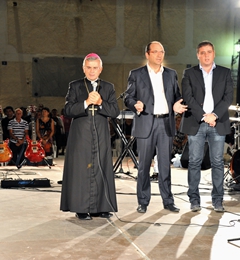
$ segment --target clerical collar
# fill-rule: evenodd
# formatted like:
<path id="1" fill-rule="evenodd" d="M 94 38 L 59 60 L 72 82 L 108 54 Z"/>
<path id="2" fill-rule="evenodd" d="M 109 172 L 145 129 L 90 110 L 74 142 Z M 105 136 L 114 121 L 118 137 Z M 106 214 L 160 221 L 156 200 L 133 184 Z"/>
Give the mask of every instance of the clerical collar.
<path id="1" fill-rule="evenodd" d="M 99 78 L 94 79 L 96 80 L 91 80 L 86 77 L 87 80 L 92 83 L 96 81 L 98 81 Z"/>

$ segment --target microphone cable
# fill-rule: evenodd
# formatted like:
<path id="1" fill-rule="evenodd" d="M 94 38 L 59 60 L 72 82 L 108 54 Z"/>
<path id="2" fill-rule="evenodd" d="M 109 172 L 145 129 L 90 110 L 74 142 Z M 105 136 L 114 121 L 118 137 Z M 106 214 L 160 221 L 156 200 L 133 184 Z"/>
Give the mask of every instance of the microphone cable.
<path id="1" fill-rule="evenodd" d="M 93 129 L 96 136 L 96 143 L 97 161 L 98 165 L 102 179 L 104 188 L 104 194 L 107 201 L 107 202 L 112 210 L 112 211 L 117 218 L 119 217 L 116 214 L 116 212 L 111 202 L 111 200 L 109 194 L 109 190 L 108 183 L 106 177 L 106 175 L 103 170 L 101 163 L 100 153 L 99 136 L 96 124 L 95 117 L 95 113 L 93 117 L 92 115 L 92 119 Z M 97 91 L 97 87 L 99 87 L 100 85 L 100 78 L 98 84 L 96 88 L 95 86 L 95 91 Z M 112 170 L 112 175 L 113 173 L 113 168 Z M 94 89 L 94 86 L 93 87 Z"/>

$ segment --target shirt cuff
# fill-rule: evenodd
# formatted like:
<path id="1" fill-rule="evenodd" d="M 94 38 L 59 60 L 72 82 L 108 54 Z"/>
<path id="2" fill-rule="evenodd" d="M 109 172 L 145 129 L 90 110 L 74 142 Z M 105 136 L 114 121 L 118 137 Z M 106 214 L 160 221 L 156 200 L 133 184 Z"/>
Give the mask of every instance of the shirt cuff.
<path id="1" fill-rule="evenodd" d="M 217 120 L 218 118 L 218 117 L 215 113 L 211 113 L 216 117 Z"/>

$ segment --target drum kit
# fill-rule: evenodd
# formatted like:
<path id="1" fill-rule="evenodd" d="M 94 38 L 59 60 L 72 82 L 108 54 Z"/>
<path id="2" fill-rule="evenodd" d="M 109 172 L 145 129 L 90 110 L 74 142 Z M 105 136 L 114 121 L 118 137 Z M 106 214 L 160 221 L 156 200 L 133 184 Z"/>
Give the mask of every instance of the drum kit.
<path id="1" fill-rule="evenodd" d="M 240 191 L 240 145 L 239 147 L 240 139 L 239 133 L 240 117 L 240 107 L 238 103 L 235 107 L 235 105 L 231 105 L 228 110 L 232 110 L 236 112 L 237 117 L 231 117 L 229 118 L 231 122 L 233 122 L 232 126 L 234 129 L 234 143 L 231 150 L 236 152 L 232 152 L 232 157 L 230 163 L 229 169 L 228 170 L 225 174 L 224 179 L 228 174 L 230 170 L 233 179 L 236 183 L 232 185 L 233 190 L 235 190 Z M 240 238 L 234 238 L 232 239 L 228 239 L 228 242 L 231 243 L 234 241 L 240 240 Z M 230 180 L 230 187 L 232 183 Z"/>
<path id="2" fill-rule="evenodd" d="M 229 118 L 231 122 L 231 127 L 234 128 L 234 144 L 231 146 L 230 150 L 231 156 L 230 166 L 228 172 L 224 175 L 226 176 L 230 170 L 233 179 L 236 183 L 240 185 L 240 108 L 239 104 L 235 105 L 231 105 L 228 109 L 236 112 L 236 117 L 231 117 Z"/>

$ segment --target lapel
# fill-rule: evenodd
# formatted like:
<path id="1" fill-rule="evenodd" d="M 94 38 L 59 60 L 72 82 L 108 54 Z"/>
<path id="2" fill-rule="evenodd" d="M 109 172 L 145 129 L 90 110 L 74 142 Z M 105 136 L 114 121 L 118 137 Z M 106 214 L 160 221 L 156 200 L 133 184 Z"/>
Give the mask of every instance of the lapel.
<path id="1" fill-rule="evenodd" d="M 218 71 L 217 73 L 218 69 L 217 71 L 217 64 L 215 69 L 213 69 L 213 73 L 212 86 L 212 91 L 213 91 L 217 84 L 216 84 L 218 79 L 218 75 L 217 77 Z"/>
<path id="2" fill-rule="evenodd" d="M 194 71 L 193 71 L 195 76 L 199 82 L 201 87 L 202 87 L 202 88 L 205 94 L 205 87 L 202 73 L 201 68 L 200 70 L 199 65 L 198 65 L 194 67 Z"/>
<path id="3" fill-rule="evenodd" d="M 163 84 L 165 95 L 166 97 L 167 93 L 167 89 L 168 90 L 167 86 L 170 85 L 168 83 L 170 79 L 169 74 L 166 68 L 164 66 L 163 77 Z"/>
<path id="4" fill-rule="evenodd" d="M 144 83 L 144 84 L 149 90 L 153 95 L 153 89 L 149 74 L 148 72 L 147 65 L 143 67 L 141 72 L 141 76 L 142 80 Z"/>
<path id="5" fill-rule="evenodd" d="M 195 75 L 204 91 L 205 94 L 205 89 L 203 77 L 202 72 L 199 68 L 199 65 L 195 67 L 194 72 Z M 215 69 L 213 69 L 212 89 L 212 90 L 216 87 L 217 83 L 216 85 L 218 79 L 217 74 L 217 65 Z"/>

